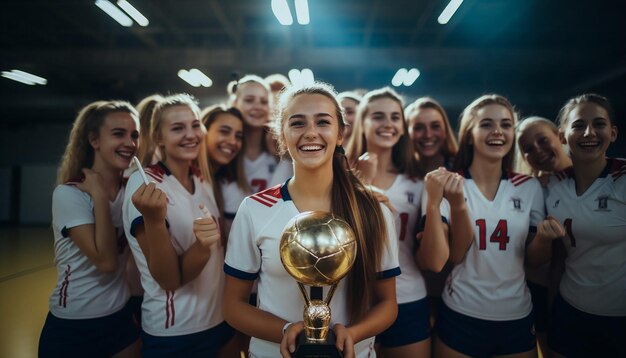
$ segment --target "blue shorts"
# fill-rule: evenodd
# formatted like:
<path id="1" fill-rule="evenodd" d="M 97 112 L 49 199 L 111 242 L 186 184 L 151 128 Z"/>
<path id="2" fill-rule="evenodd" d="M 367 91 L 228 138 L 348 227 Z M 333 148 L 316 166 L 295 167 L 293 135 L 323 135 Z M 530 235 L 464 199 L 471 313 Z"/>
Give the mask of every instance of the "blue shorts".
<path id="1" fill-rule="evenodd" d="M 567 303 L 559 294 L 553 305 L 550 328 L 548 334 L 548 345 L 555 352 L 568 357 L 626 357 L 626 316 L 616 317 L 594 315 L 579 310 Z"/>
<path id="2" fill-rule="evenodd" d="M 534 324 L 536 332 L 546 332 L 548 328 L 549 317 L 548 304 L 548 288 L 544 286 L 534 283 L 530 281 L 527 281 L 527 285 L 530 291 L 533 307 L 533 314 L 535 318 Z"/>
<path id="3" fill-rule="evenodd" d="M 427 297 L 417 301 L 401 304 L 398 305 L 398 314 L 396 320 L 387 330 L 376 336 L 376 342 L 387 348 L 402 346 L 422 341 L 431 337 L 429 317 L 429 305 Z"/>
<path id="4" fill-rule="evenodd" d="M 39 341 L 39 357 L 109 357 L 128 347 L 140 337 L 140 328 L 133 322 L 131 305 L 127 303 L 123 309 L 108 316 L 89 319 L 68 319 L 58 318 L 49 312 L 46 319 Z"/>
<path id="5" fill-rule="evenodd" d="M 207 330 L 191 334 L 176 336 L 156 336 L 150 335 L 142 331 L 141 335 L 143 340 L 142 353 L 142 357 L 216 357 L 220 349 L 233 336 L 234 331 L 225 321 L 220 324 Z"/>
<path id="6" fill-rule="evenodd" d="M 475 357 L 490 357 L 496 355 L 505 355 L 525 352 L 533 350 L 536 345 L 536 340 L 533 325 L 534 318 L 532 313 L 521 319 L 506 321 L 496 321 L 479 319 L 459 313 L 442 304 L 439 309 L 439 314 L 435 329 L 438 336 L 447 346 L 463 354 Z"/>

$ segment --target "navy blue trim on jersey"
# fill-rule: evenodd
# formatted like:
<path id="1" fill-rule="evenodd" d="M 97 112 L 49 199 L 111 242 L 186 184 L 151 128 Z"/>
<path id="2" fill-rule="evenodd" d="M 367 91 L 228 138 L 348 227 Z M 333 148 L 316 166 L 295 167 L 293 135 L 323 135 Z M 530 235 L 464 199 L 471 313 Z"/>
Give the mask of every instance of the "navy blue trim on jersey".
<path id="1" fill-rule="evenodd" d="M 68 230 L 66 226 L 65 226 L 61 229 L 61 233 L 63 237 L 64 238 L 68 238 L 69 236 L 69 228 Z"/>
<path id="2" fill-rule="evenodd" d="M 426 219 L 426 215 L 423 215 L 419 223 L 418 232 L 422 232 L 424 230 L 425 226 Z M 441 215 L 442 222 L 449 226 L 450 225 L 446 217 L 442 216 Z"/>
<path id="3" fill-rule="evenodd" d="M 250 281 L 255 280 L 258 278 L 259 274 L 258 272 L 254 273 L 245 272 L 232 267 L 225 263 L 224 266 L 224 272 L 229 275 L 243 280 L 248 280 Z"/>
<path id="4" fill-rule="evenodd" d="M 536 233 L 537 231 L 537 227 L 535 226 L 529 226 L 529 233 Z"/>
<path id="5" fill-rule="evenodd" d="M 232 220 L 234 220 L 234 219 L 236 215 L 236 213 L 230 213 L 224 212 L 224 218 Z"/>
<path id="6" fill-rule="evenodd" d="M 162 161 L 158 161 L 157 164 L 159 166 L 163 169 L 166 175 L 169 176 L 171 175 L 171 172 L 167 167 Z"/>
<path id="7" fill-rule="evenodd" d="M 612 158 L 606 158 L 607 160 L 606 166 L 605 167 L 601 173 L 599 177 L 600 178 L 606 178 L 610 173 L 612 166 L 613 168 L 613 163 L 614 159 Z"/>
<path id="8" fill-rule="evenodd" d="M 398 276 L 401 274 L 401 270 L 400 267 L 396 267 L 391 269 L 380 272 L 377 272 L 377 279 L 385 279 L 393 277 Z"/>
<path id="9" fill-rule="evenodd" d="M 144 224 L 144 220 L 143 216 L 140 216 L 136 218 L 131 222 L 130 232 L 133 237 L 136 237 L 136 233 L 135 229 L 137 225 Z M 169 230 L 169 224 L 167 220 L 165 220 L 166 229 L 167 227 Z"/>
<path id="10" fill-rule="evenodd" d="M 292 201 L 292 199 L 289 193 L 288 188 L 288 184 L 291 179 L 292 178 L 290 178 L 285 181 L 285 183 L 281 186 L 280 190 L 283 201 Z"/>

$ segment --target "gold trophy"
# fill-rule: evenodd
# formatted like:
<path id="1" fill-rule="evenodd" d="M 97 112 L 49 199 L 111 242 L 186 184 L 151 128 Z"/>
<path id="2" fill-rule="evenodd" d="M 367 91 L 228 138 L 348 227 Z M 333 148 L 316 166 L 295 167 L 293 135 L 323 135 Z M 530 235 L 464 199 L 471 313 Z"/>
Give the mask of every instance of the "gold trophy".
<path id="1" fill-rule="evenodd" d="M 308 211 L 300 214 L 291 219 L 284 229 L 280 243 L 280 253 L 281 261 L 287 272 L 296 280 L 305 302 L 303 315 L 304 327 L 304 335 L 300 335 L 297 348 L 293 356 L 298 358 L 309 357 L 342 357 L 335 345 L 336 340 L 333 331 L 329 329 L 331 313 L 329 304 L 336 289 L 338 283 L 350 270 L 356 257 L 357 250 L 354 232 L 346 222 L 330 213 L 319 211 Z M 312 286 L 311 291 L 317 289 L 320 295 L 322 286 L 331 286 L 326 299 L 310 298 L 304 285 Z"/>

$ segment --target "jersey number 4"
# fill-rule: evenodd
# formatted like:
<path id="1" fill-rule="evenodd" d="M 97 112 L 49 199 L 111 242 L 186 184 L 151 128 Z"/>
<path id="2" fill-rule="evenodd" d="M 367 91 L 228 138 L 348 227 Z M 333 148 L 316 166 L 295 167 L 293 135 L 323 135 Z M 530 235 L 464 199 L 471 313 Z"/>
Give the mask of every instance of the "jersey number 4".
<path id="1" fill-rule="evenodd" d="M 500 219 L 497 225 L 490 237 L 489 241 L 499 243 L 499 250 L 506 250 L 506 247 L 509 240 L 507 222 L 508 221 Z M 475 221 L 479 229 L 479 250 L 486 250 L 486 223 L 485 219 L 479 219 Z"/>

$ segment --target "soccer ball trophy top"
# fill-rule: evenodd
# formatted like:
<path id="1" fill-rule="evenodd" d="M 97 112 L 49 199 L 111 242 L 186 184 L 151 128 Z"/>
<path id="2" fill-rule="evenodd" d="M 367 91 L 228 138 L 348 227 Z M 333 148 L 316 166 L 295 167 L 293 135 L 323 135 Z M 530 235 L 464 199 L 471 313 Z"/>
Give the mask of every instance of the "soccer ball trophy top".
<path id="1" fill-rule="evenodd" d="M 331 213 L 319 211 L 310 211 L 301 213 L 290 220 L 283 232 L 280 243 L 280 253 L 281 261 L 287 272 L 296 280 L 305 301 L 303 318 L 305 329 L 303 338 L 301 335 L 295 357 L 339 357 L 342 355 L 336 350 L 333 333 L 329 329 L 331 314 L 329 305 L 338 283 L 350 270 L 355 260 L 357 252 L 356 239 L 353 231 L 345 221 L 335 216 Z M 331 288 L 325 300 L 310 299 L 303 285 L 320 287 L 330 285 Z"/>

